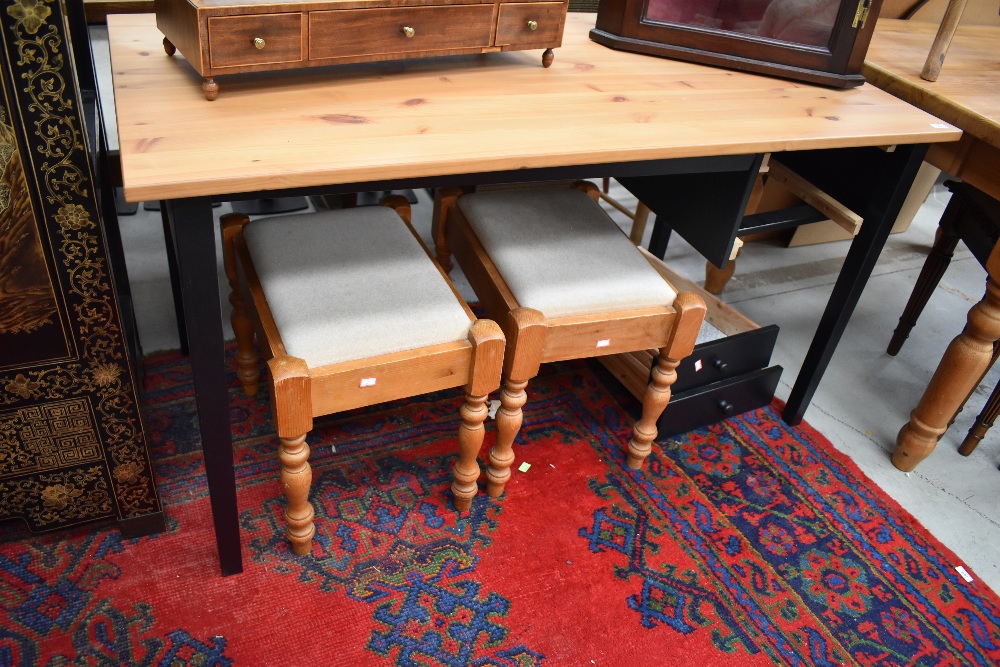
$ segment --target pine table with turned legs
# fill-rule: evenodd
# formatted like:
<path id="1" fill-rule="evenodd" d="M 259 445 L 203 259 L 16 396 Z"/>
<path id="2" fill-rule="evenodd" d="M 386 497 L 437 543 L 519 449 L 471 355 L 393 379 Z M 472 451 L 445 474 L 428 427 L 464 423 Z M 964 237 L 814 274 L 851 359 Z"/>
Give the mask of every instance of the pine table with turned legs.
<path id="1" fill-rule="evenodd" d="M 969 311 L 965 329 L 949 345 L 917 406 L 911 414 L 910 419 L 899 432 L 892 458 L 893 465 L 902 470 L 911 471 L 934 450 L 940 437 L 945 433 L 952 417 L 978 384 L 993 360 L 995 343 L 1000 339 L 1000 243 L 994 249 L 986 263 L 988 277 L 984 298 Z"/>
<path id="2" fill-rule="evenodd" d="M 995 199 L 1000 199 L 1000 76 L 996 47 L 1000 29 L 993 26 L 958 26 L 950 45 L 947 60 L 933 82 L 922 77 L 930 43 L 937 32 L 936 24 L 889 20 L 878 23 L 867 55 L 864 74 L 870 82 L 964 130 L 961 141 L 934 145 L 927 152 L 926 161 Z M 993 358 L 993 345 L 1000 337 L 1000 252 L 995 247 L 984 265 L 989 276 L 985 296 L 968 314 L 968 326 L 949 346 L 908 423 L 899 431 L 892 460 L 899 469 L 910 471 L 932 452 L 950 420 L 977 384 Z M 949 220 L 945 218 L 942 238 L 935 250 L 949 254 Z M 890 353 L 897 351 L 910 324 L 902 320 L 900 334 L 891 342 Z"/>

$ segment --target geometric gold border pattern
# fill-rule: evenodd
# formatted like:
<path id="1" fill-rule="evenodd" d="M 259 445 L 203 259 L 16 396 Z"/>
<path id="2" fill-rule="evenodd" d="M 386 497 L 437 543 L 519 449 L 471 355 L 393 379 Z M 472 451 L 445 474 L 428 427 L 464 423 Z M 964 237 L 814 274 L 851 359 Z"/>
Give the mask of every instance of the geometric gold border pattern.
<path id="1" fill-rule="evenodd" d="M 62 463 L 76 466 L 57 481 L 50 474 L 49 485 L 29 489 L 23 478 L 14 489 L 0 462 L 0 512 L 5 493 L 37 493 L 46 523 L 53 527 L 99 518 L 130 518 L 160 511 L 118 309 L 93 185 L 62 2 L 55 0 L 16 0 L 4 3 L 0 12 L 0 39 L 3 45 L 3 82 L 11 108 L 7 109 L 18 138 L 26 178 L 33 193 L 38 223 L 52 255 L 58 286 L 67 309 L 74 351 L 69 360 L 0 372 L 0 415 L 26 415 L 25 409 L 86 404 L 93 417 L 92 442 L 74 445 L 82 459 Z M 84 452 L 101 452 L 100 466 L 84 465 Z"/>

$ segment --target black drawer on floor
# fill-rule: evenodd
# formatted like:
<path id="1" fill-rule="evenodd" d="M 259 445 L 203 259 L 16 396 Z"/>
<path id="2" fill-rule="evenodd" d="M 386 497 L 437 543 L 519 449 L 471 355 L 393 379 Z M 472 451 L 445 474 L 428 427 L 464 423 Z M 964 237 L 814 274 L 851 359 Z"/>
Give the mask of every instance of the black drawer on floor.
<path id="1" fill-rule="evenodd" d="M 658 438 L 669 437 L 690 431 L 770 404 L 783 369 L 780 365 L 745 373 L 735 377 L 692 388 L 686 391 L 674 393 L 667 407 L 658 422 Z"/>
<path id="2" fill-rule="evenodd" d="M 766 367 L 769 363 L 779 330 L 775 324 L 697 344 L 690 356 L 681 361 L 677 368 L 678 377 L 672 389 L 675 396 L 690 389 L 734 377 Z"/>

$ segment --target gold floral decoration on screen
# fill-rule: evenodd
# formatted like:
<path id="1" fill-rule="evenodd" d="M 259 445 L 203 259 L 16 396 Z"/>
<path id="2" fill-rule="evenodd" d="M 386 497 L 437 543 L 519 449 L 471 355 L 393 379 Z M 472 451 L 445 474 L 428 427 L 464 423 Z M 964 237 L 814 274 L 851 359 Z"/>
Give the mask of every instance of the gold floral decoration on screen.
<path id="1" fill-rule="evenodd" d="M 11 71 L 10 103 L 20 110 L 28 140 L 22 168 L 36 179 L 41 209 L 33 214 L 48 230 L 76 347 L 73 361 L 0 372 L 0 406 L 15 406 L 27 401 L 44 401 L 87 396 L 98 420 L 101 444 L 105 448 L 108 468 L 96 467 L 49 475 L 43 487 L 39 480 L 0 480 L 0 507 L 43 497 L 46 510 L 33 518 L 38 523 L 63 523 L 116 513 L 107 483 L 114 484 L 114 495 L 123 517 L 138 516 L 159 510 L 121 327 L 95 199 L 69 51 L 59 0 L 17 0 L 7 3 L 0 21 L 4 31 L 5 65 Z M 30 200 L 29 195 L 10 192 L 9 201 Z M 0 160 L 12 153 L 0 145 Z M 0 204 L 6 199 L 0 191 Z"/>

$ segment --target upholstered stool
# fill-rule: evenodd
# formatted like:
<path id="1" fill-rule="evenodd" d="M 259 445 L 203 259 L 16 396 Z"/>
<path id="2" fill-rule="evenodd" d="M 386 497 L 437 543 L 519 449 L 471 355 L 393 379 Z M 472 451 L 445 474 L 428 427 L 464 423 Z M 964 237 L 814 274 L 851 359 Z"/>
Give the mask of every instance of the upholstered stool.
<path id="1" fill-rule="evenodd" d="M 553 190 L 501 190 L 464 194 L 456 188 L 437 191 L 434 232 L 439 262 L 447 266 L 453 253 L 489 316 L 501 324 L 507 338 L 501 408 L 497 414 L 497 442 L 490 452 L 486 483 L 491 497 L 502 494 L 514 459 L 512 445 L 521 425 L 528 381 L 538 373 L 540 363 L 657 348 L 661 350 L 643 401 L 642 413 L 628 445 L 627 466 L 640 469 L 657 434 L 656 423 L 668 402 L 677 364 L 692 351 L 706 309 L 703 300 L 693 293 L 680 294 L 656 271 L 598 204 L 599 190 L 591 183 L 581 182 L 572 187 Z"/>
<path id="2" fill-rule="evenodd" d="M 308 497 L 312 477 L 305 439 L 314 417 L 462 385 L 466 392 L 458 438 L 459 457 L 454 467 L 452 488 L 456 509 L 467 510 L 476 494 L 479 471 L 477 456 L 482 443 L 487 393 L 499 387 L 504 341 L 499 325 L 489 320 L 477 320 L 409 226 L 409 206 L 401 196 L 389 201 L 398 210 L 377 206 L 250 220 L 243 214 L 230 214 L 222 218 L 225 268 L 231 285 L 232 321 L 237 340 L 238 377 L 247 395 L 257 393 L 260 367 L 254 345 L 254 318 L 260 346 L 269 360 L 272 408 L 280 442 L 281 480 L 287 500 L 287 534 L 297 554 L 309 553 L 314 532 L 313 509 Z"/>

